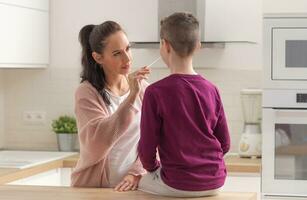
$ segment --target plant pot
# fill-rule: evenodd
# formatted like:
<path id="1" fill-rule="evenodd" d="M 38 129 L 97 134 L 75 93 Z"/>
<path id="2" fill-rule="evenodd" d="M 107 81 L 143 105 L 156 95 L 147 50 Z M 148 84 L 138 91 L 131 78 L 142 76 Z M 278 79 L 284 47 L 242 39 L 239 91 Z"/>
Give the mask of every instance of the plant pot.
<path id="1" fill-rule="evenodd" d="M 59 151 L 63 151 L 70 152 L 75 151 L 75 146 L 77 135 L 78 134 L 64 133 L 58 133 L 57 136 L 58 149 Z"/>

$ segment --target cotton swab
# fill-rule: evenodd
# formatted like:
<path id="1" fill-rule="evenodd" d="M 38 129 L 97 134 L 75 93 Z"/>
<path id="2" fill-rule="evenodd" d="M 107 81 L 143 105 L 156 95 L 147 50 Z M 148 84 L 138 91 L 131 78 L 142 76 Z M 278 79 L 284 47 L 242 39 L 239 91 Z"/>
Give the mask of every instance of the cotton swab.
<path id="1" fill-rule="evenodd" d="M 151 66 L 159 60 L 161 59 L 161 56 L 158 57 L 158 58 L 154 60 L 151 64 L 147 65 L 147 67 L 150 67 Z"/>

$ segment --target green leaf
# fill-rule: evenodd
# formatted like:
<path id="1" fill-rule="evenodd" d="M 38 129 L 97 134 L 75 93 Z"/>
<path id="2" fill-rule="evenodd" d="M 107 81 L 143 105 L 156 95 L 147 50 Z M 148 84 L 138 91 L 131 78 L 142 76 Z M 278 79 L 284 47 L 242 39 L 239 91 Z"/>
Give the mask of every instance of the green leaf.
<path id="1" fill-rule="evenodd" d="M 71 134 L 77 133 L 77 129 L 76 120 L 74 117 L 65 115 L 63 116 L 59 116 L 57 119 L 53 120 L 51 125 L 52 129 L 55 133 L 73 133 Z"/>

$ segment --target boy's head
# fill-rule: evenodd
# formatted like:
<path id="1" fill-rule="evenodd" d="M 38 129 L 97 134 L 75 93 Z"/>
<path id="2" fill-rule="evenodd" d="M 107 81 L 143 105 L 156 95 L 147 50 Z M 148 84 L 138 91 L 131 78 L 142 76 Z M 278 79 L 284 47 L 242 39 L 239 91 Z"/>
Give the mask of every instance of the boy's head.
<path id="1" fill-rule="evenodd" d="M 190 13 L 179 12 L 171 15 L 161 20 L 160 39 L 165 41 L 169 43 L 178 56 L 182 57 L 186 57 L 192 55 L 194 51 L 198 46 L 200 42 L 199 33 L 199 23 L 197 19 Z"/>

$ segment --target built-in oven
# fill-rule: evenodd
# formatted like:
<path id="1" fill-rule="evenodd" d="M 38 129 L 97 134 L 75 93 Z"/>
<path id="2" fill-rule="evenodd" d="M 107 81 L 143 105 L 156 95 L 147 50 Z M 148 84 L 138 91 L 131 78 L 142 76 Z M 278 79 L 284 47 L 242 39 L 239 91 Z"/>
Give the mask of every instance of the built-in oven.
<path id="1" fill-rule="evenodd" d="M 277 89 L 267 90 L 269 89 L 263 91 L 263 110 L 262 133 L 263 137 L 262 158 L 262 172 L 261 189 L 263 197 L 272 196 L 288 196 L 286 197 L 302 196 L 307 198 L 307 90 L 295 90 Z"/>
<path id="2" fill-rule="evenodd" d="M 307 82 L 307 14 L 266 14 L 264 17 L 264 33 L 263 37 L 264 67 L 264 87 L 274 89 L 278 88 L 285 89 L 298 89 L 307 88 L 306 80 Z"/>

